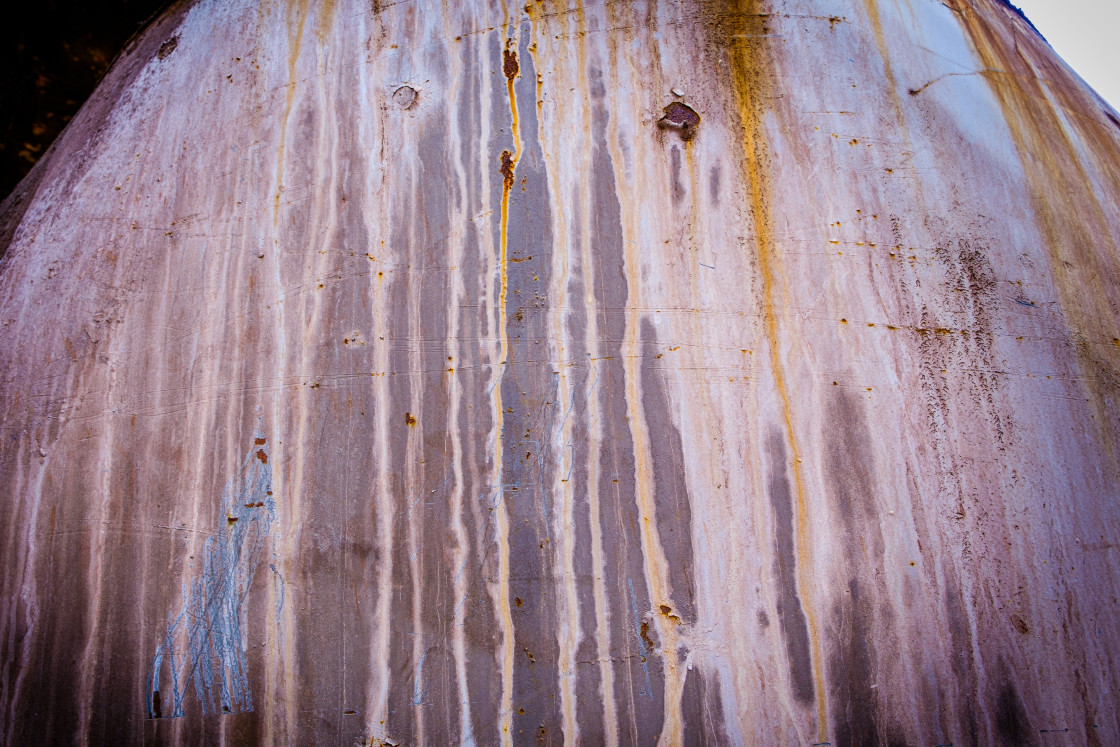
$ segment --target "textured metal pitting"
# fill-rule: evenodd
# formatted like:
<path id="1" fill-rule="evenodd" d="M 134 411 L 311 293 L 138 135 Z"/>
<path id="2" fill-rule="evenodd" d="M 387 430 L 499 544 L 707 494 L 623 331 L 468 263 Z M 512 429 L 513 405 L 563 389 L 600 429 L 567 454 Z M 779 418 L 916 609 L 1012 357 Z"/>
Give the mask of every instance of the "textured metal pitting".
<path id="1" fill-rule="evenodd" d="M 134 42 L 54 148 L 4 207 L 0 265 L 0 727 L 5 742 L 752 744 L 1108 744 L 1120 740 L 1116 696 L 1120 337 L 1120 118 L 1072 73 L 1018 14 L 997 0 L 436 3 L 417 0 L 253 3 L 200 0 L 174 7 Z"/>

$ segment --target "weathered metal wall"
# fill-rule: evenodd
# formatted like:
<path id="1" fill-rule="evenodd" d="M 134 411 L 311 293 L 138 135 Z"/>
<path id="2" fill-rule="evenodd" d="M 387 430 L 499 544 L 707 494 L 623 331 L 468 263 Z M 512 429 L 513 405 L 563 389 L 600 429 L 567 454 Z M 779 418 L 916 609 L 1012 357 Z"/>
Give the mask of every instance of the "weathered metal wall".
<path id="1" fill-rule="evenodd" d="M 7 744 L 153 742 L 691 744 L 1117 744 L 1120 439 L 1120 121 L 1010 8 L 994 0 L 790 0 L 727 2 L 226 2 L 201 0 L 176 7 L 132 46 L 44 162 L 5 206 L 9 244 L 0 266 L 0 724 Z"/>

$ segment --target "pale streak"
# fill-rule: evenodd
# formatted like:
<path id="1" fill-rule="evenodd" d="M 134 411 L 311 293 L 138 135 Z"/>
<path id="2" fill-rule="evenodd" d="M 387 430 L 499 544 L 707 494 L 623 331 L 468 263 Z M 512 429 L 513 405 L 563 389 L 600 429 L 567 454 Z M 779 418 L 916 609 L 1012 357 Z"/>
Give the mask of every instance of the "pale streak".
<path id="1" fill-rule="evenodd" d="M 550 305 L 552 321 L 552 359 L 557 371 L 557 408 L 563 419 L 553 438 L 553 445 L 557 452 L 559 474 L 563 476 L 555 489 L 560 496 L 555 505 L 561 529 L 555 545 L 559 553 L 562 573 L 562 589 L 559 598 L 563 600 L 563 614 L 558 627 L 558 671 L 564 740 L 565 746 L 579 743 L 579 727 L 576 710 L 576 657 L 581 636 L 580 613 L 574 561 L 576 537 L 573 488 L 569 478 L 574 465 L 573 450 L 565 448 L 572 438 L 571 410 L 574 405 L 569 377 L 563 370 L 568 338 L 566 328 L 568 296 L 567 287 L 570 280 L 569 254 L 572 250 L 568 227 L 568 213 L 565 209 L 564 188 L 559 177 L 564 165 L 555 160 L 546 146 L 549 129 L 559 129 L 560 123 L 554 123 L 552 128 L 545 126 L 543 108 L 538 100 L 538 131 L 553 210 L 552 225 L 554 239 L 552 258 L 552 281 L 549 295 L 556 300 Z M 538 33 L 538 22 L 534 17 L 530 47 L 538 80 L 543 78 L 540 57 L 540 44 L 544 41 Z"/>
<path id="2" fill-rule="evenodd" d="M 455 539 L 452 565 L 454 596 L 452 643 L 460 708 L 460 744 L 475 745 L 468 686 L 465 636 L 466 600 L 469 588 L 465 566 L 469 557 L 469 538 L 463 522 L 463 434 L 460 428 L 461 386 L 455 370 L 460 364 L 459 348 L 460 306 L 456 299 L 465 299 L 462 273 L 453 269 L 455 274 L 451 287 L 452 302 L 449 308 L 448 340 L 449 362 L 449 400 L 453 479 L 451 496 L 452 532 Z M 469 222 L 467 194 L 469 194 L 467 177 L 462 158 L 462 134 L 458 128 L 450 127 L 449 132 L 451 143 L 450 161 L 460 188 L 461 199 L 450 220 L 451 226 L 465 226 Z M 460 98 L 463 73 L 461 56 L 451 56 L 450 85 L 447 96 L 452 117 Z M 448 238 L 452 269 L 461 267 L 464 259 L 464 231 L 454 230 Z M 444 35 L 449 38 L 454 36 L 445 26 Z"/>

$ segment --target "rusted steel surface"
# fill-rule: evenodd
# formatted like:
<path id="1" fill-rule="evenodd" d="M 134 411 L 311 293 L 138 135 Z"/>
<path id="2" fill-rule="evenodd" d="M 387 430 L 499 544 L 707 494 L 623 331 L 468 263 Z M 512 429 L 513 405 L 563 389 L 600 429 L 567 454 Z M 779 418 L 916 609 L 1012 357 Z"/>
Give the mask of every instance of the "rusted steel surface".
<path id="1" fill-rule="evenodd" d="M 1009 7 L 993 0 L 564 3 L 200 2 L 179 5 L 137 41 L 4 212 L 9 243 L 0 265 L 0 726 L 7 744 L 161 742 L 679 744 L 1117 744 L 1117 719 L 1120 313 L 1120 121 Z"/>

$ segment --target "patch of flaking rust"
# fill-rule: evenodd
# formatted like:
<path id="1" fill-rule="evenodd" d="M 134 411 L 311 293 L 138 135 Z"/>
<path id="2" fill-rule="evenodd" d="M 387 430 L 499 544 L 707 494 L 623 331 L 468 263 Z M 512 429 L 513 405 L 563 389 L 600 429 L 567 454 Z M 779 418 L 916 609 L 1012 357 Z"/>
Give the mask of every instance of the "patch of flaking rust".
<path id="1" fill-rule="evenodd" d="M 825 741 L 828 723 L 826 693 L 823 678 L 821 644 L 806 573 L 810 567 L 807 506 L 789 394 L 782 367 L 777 316 L 775 312 L 776 276 L 776 255 L 771 229 L 769 178 L 767 171 L 768 147 L 763 118 L 764 100 L 769 94 L 768 63 L 772 56 L 765 38 L 746 25 L 753 22 L 765 23 L 760 0 L 737 0 L 729 17 L 734 19 L 727 31 L 729 35 L 731 92 L 741 123 L 743 143 L 743 178 L 748 188 L 749 207 L 754 220 L 757 263 L 762 293 L 763 320 L 767 336 L 771 366 L 790 452 L 788 466 L 794 478 L 794 526 L 797 566 L 796 581 L 810 640 L 812 676 L 816 696 L 819 741 Z"/>
<path id="2" fill-rule="evenodd" d="M 512 38 L 507 41 L 507 47 L 503 52 L 503 73 L 510 83 L 516 78 L 519 73 L 519 66 L 516 51 L 508 47 L 512 42 Z"/>
<path id="3" fill-rule="evenodd" d="M 504 189 L 503 200 L 504 202 L 508 200 L 508 193 L 514 184 L 514 164 L 512 154 L 507 150 L 503 150 L 501 154 L 501 165 L 499 170 L 503 178 Z"/>
<path id="4" fill-rule="evenodd" d="M 663 116 L 658 122 L 659 128 L 673 130 L 678 132 L 682 140 L 688 141 L 692 139 L 701 120 L 699 114 L 691 107 L 679 101 L 674 101 L 663 108 Z"/>

